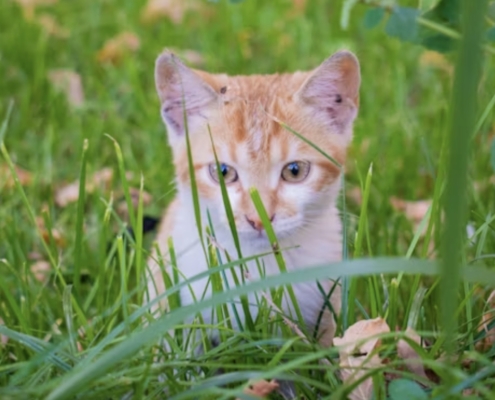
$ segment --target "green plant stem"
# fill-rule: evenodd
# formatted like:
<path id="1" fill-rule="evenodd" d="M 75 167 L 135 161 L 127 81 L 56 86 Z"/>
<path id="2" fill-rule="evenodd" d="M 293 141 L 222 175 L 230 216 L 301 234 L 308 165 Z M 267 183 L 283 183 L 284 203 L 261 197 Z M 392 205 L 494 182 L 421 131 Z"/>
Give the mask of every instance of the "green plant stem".
<path id="1" fill-rule="evenodd" d="M 443 327 L 446 338 L 447 349 L 452 352 L 454 348 L 454 340 L 457 327 L 455 316 L 458 303 L 458 290 L 460 281 L 461 259 L 461 253 L 464 248 L 464 230 L 467 202 L 467 173 L 470 141 L 475 125 L 477 89 L 480 77 L 481 57 L 481 43 L 483 32 L 483 19 L 487 4 L 486 0 L 464 0 L 462 6 L 464 30 L 465 34 L 461 41 L 454 82 L 451 115 L 451 126 L 447 175 L 447 181 L 444 200 L 445 218 L 445 225 L 442 244 L 441 291 L 441 303 Z"/>

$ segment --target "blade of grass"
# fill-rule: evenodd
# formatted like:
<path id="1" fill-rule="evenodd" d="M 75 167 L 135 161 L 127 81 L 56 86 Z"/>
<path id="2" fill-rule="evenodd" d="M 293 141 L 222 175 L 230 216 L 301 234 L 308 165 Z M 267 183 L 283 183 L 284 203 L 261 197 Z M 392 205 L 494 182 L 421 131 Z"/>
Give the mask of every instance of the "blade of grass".
<path id="1" fill-rule="evenodd" d="M 124 195 L 126 202 L 127 207 L 132 229 L 137 232 L 136 218 L 128 184 L 124 162 L 124 159 L 121 148 L 117 141 L 109 134 L 105 134 L 106 138 L 107 137 L 113 142 L 118 164 L 119 174 L 121 178 L 121 182 L 124 190 Z"/>
<path id="2" fill-rule="evenodd" d="M 141 281 L 144 275 L 143 260 L 143 200 L 144 182 L 144 178 L 141 173 L 138 204 L 137 211 L 136 229 L 134 232 L 136 246 L 135 249 L 135 268 L 136 276 L 135 274 L 136 284 L 137 284 Z"/>
<path id="3" fill-rule="evenodd" d="M 458 304 L 458 294 L 461 272 L 461 262 L 460 258 L 464 245 L 465 238 L 464 227 L 466 217 L 467 203 L 468 161 L 470 144 L 475 125 L 477 89 L 481 74 L 481 44 L 484 31 L 484 17 L 487 5 L 487 0 L 470 1 L 465 0 L 461 2 L 464 34 L 461 43 L 455 73 L 451 114 L 450 150 L 448 160 L 447 179 L 444 202 L 445 216 L 445 224 L 442 243 L 442 268 L 440 288 L 443 332 L 446 338 L 446 347 L 449 352 L 453 352 L 455 345 L 454 339 L 457 329 L 455 314 Z"/>
<path id="4" fill-rule="evenodd" d="M 274 252 L 275 259 L 280 270 L 280 272 L 285 273 L 287 272 L 285 261 L 281 252 L 279 243 L 269 217 L 258 192 L 255 188 L 251 188 L 250 191 L 251 198 L 265 230 L 270 244 Z M 304 320 L 298 303 L 292 287 L 292 286 L 288 286 L 287 290 L 296 314 L 297 320 L 302 324 Z M 280 308 L 280 304 L 274 299 L 275 304 Z"/>
<path id="5" fill-rule="evenodd" d="M 71 301 L 72 293 L 71 295 L 72 285 L 68 285 L 64 288 L 63 297 L 63 307 L 65 320 L 67 328 L 69 345 L 70 350 L 73 355 L 77 354 L 77 349 L 75 331 L 73 323 L 73 313 Z"/>
<path id="6" fill-rule="evenodd" d="M 86 173 L 87 155 L 89 142 L 86 138 L 83 143 L 80 172 L 79 181 L 79 191 L 78 195 L 76 216 L 75 239 L 73 281 L 76 296 L 80 295 L 80 275 L 82 267 L 86 260 L 83 256 L 83 241 L 84 231 L 83 227 L 84 219 L 85 194 L 86 186 Z"/>
<path id="7" fill-rule="evenodd" d="M 360 214 L 357 233 L 356 232 L 356 237 L 354 255 L 355 258 L 359 258 L 361 255 L 361 251 L 362 245 L 365 235 L 365 225 L 367 217 L 367 213 L 369 196 L 371 188 L 371 184 L 373 172 L 373 164 L 371 164 L 369 168 L 367 173 L 365 182 L 363 188 L 362 186 L 363 197 Z"/>
<path id="8" fill-rule="evenodd" d="M 0 127 L 0 144 L 4 144 L 4 139 L 7 131 L 10 119 L 14 104 L 14 100 L 10 99 L 6 114 L 4 118 Z"/>
<path id="9" fill-rule="evenodd" d="M 343 331 L 347 330 L 349 323 L 349 317 L 350 309 L 349 304 L 352 303 L 355 297 L 350 298 L 350 294 L 351 281 L 346 277 L 341 278 L 342 286 L 341 302 L 343 311 L 340 311 L 342 327 Z M 347 239 L 348 231 L 347 224 L 348 219 L 346 207 L 345 175 L 342 173 L 341 180 L 341 196 L 340 194 L 342 211 L 342 260 L 348 260 L 348 246 Z"/>
<path id="10" fill-rule="evenodd" d="M 121 286 L 120 291 L 121 309 L 123 314 L 123 318 L 126 328 L 126 333 L 130 335 L 130 327 L 127 306 L 128 295 L 127 294 L 127 273 L 125 252 L 124 248 L 123 237 L 119 236 L 117 239 L 118 261 L 120 269 L 120 274 Z"/>
<path id="11" fill-rule="evenodd" d="M 495 93 L 485 108 L 474 129 L 474 133 L 475 135 L 479 134 L 480 131 L 484 123 L 490 114 L 492 110 L 495 106 Z"/>
<path id="12" fill-rule="evenodd" d="M 270 117 L 278 123 L 285 129 L 293 134 L 317 151 L 330 161 L 340 169 L 342 170 L 342 165 L 318 146 L 293 129 L 283 122 L 281 121 L 277 118 L 276 117 L 269 114 Z"/>

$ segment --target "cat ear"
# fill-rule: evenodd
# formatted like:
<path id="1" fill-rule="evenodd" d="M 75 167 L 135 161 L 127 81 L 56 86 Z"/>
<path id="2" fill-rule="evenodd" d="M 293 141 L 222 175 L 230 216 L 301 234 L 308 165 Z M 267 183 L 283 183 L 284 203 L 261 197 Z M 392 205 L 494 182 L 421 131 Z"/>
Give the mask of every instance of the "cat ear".
<path id="1" fill-rule="evenodd" d="M 313 109 L 316 118 L 325 120 L 330 124 L 336 133 L 351 137 L 352 123 L 357 114 L 359 103 L 360 70 L 359 63 L 354 54 L 348 51 L 339 51 L 327 59 L 315 70 L 310 75 L 296 94 L 297 99 Z"/>
<path id="2" fill-rule="evenodd" d="M 194 124 L 206 119 L 204 111 L 211 103 L 217 99 L 217 93 L 196 73 L 187 67 L 172 53 L 166 51 L 157 58 L 155 66 L 155 81 L 156 87 L 161 103 L 161 114 L 169 132 L 169 140 L 174 140 L 174 136 L 179 138 L 185 134 L 184 111 L 187 118 L 188 127 L 192 128 Z"/>

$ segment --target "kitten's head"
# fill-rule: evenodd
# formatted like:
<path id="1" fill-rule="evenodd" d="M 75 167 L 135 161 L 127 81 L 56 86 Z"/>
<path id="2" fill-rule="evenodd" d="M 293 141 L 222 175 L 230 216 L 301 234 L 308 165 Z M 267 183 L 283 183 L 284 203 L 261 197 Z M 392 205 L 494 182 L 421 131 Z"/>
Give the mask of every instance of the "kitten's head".
<path id="1" fill-rule="evenodd" d="M 352 124 L 358 109 L 360 77 L 358 60 L 351 52 L 342 51 L 333 55 L 312 71 L 278 75 L 231 76 L 211 74 L 188 68 L 173 54 L 165 52 L 156 61 L 155 80 L 161 103 L 161 115 L 167 127 L 169 142 L 173 150 L 179 193 L 190 192 L 190 184 L 186 140 L 186 128 L 189 136 L 198 191 L 202 203 L 220 223 L 227 224 L 218 177 L 212 140 L 226 185 L 239 233 L 254 238 L 263 236 L 263 228 L 250 197 L 250 188 L 257 187 L 277 235 L 284 237 L 298 231 L 319 218 L 324 210 L 334 206 L 338 193 L 341 168 L 280 124 L 282 122 L 317 146 L 341 165 L 345 162 L 346 149 L 352 136 Z"/>

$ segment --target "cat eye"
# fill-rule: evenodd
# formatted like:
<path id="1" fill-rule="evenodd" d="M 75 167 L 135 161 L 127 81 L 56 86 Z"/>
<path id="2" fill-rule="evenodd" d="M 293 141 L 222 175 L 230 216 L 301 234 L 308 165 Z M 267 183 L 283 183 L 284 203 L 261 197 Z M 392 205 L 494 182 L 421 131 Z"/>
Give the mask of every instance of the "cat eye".
<path id="1" fill-rule="evenodd" d="M 224 163 L 220 163 L 220 172 L 223 177 L 225 183 L 227 184 L 232 183 L 238 180 L 238 174 L 234 168 Z M 209 165 L 209 171 L 212 178 L 215 182 L 219 182 L 219 178 L 217 168 L 217 163 L 213 163 Z"/>
<path id="2" fill-rule="evenodd" d="M 302 181 L 308 176 L 310 169 L 310 163 L 306 161 L 294 161 L 285 165 L 282 171 L 281 175 L 282 179 L 290 183 L 297 183 Z"/>

